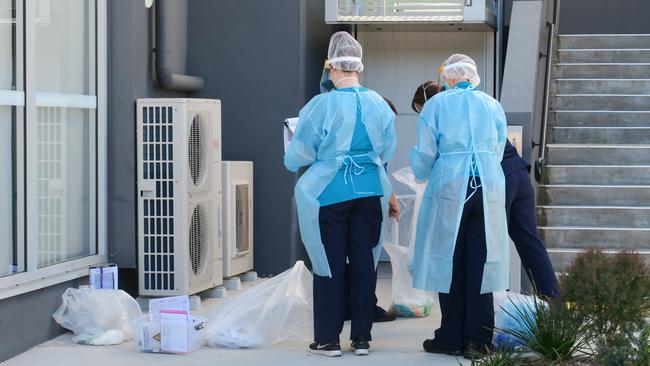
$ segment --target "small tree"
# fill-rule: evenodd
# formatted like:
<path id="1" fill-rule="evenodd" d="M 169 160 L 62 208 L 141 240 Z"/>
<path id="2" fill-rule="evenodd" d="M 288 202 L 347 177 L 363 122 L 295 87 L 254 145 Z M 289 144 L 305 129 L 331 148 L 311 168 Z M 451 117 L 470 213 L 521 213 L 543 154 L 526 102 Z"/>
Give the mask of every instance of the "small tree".
<path id="1" fill-rule="evenodd" d="M 587 320 L 589 330 L 594 338 L 614 339 L 619 334 L 635 324 L 642 324 L 650 309 L 650 272 L 643 257 L 637 253 L 629 251 L 624 251 L 614 255 L 607 255 L 599 248 L 591 248 L 578 255 L 570 266 L 561 282 L 562 298 L 572 304 L 575 311 Z"/>

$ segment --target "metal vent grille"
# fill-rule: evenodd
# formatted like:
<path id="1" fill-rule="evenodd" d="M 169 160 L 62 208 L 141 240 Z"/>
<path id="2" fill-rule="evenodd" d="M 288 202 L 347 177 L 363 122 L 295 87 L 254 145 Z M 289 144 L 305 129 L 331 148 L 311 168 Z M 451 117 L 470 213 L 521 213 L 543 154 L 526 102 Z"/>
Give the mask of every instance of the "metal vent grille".
<path id="1" fill-rule="evenodd" d="M 155 196 L 143 200 L 144 261 L 144 288 L 148 290 L 175 290 L 174 267 L 174 217 L 173 130 L 173 107 L 143 107 L 142 126 L 142 169 L 143 179 L 155 181 Z"/>
<path id="2" fill-rule="evenodd" d="M 189 236 L 189 246 L 191 266 L 193 273 L 198 276 L 204 271 L 208 252 L 207 233 L 208 228 L 207 225 L 208 222 L 205 208 L 200 204 L 194 208 L 191 218 Z"/>
<path id="3" fill-rule="evenodd" d="M 236 202 L 235 213 L 236 223 L 235 221 L 236 229 L 236 254 L 240 254 L 248 251 L 250 243 L 249 232 L 249 218 L 250 214 L 249 203 L 249 192 L 250 186 L 247 184 L 240 184 L 235 187 Z"/>
<path id="4" fill-rule="evenodd" d="M 66 162 L 66 144 L 63 138 L 67 135 L 65 129 L 65 113 L 61 108 L 51 107 L 39 107 L 38 112 L 37 160 L 38 210 L 37 233 L 38 247 L 38 266 L 41 267 L 60 262 L 65 259 L 67 238 L 66 209 L 67 184 L 65 180 Z"/>
<path id="5" fill-rule="evenodd" d="M 196 114 L 193 119 L 190 127 L 188 145 L 188 162 L 191 181 L 196 188 L 201 185 L 205 177 L 206 171 L 206 156 L 207 150 L 205 144 L 206 131 L 204 131 L 205 119 L 202 114 Z"/>

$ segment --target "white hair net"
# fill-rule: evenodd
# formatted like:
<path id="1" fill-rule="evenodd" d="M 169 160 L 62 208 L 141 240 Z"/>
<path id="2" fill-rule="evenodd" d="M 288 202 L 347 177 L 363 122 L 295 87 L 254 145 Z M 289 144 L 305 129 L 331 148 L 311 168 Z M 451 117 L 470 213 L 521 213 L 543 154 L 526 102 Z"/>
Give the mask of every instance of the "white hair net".
<path id="1" fill-rule="evenodd" d="M 362 48 L 358 41 L 348 33 L 344 31 L 340 31 L 333 34 L 330 40 L 328 51 L 328 58 L 330 63 L 334 68 L 345 71 L 350 71 L 361 72 L 364 68 L 362 61 Z"/>
<path id="2" fill-rule="evenodd" d="M 474 60 L 469 56 L 462 54 L 453 54 L 443 63 L 444 69 L 442 72 L 442 77 L 447 80 L 456 80 L 454 79 L 468 80 L 472 85 L 478 86 L 481 80 L 478 74 L 477 66 Z"/>

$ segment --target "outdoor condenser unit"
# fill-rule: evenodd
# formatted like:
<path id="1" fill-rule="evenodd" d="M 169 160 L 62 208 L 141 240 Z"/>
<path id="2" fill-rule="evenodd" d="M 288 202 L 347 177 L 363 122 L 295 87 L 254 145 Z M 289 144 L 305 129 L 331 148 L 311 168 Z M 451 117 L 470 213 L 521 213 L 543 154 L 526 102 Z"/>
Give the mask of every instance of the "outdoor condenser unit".
<path id="1" fill-rule="evenodd" d="M 253 163 L 248 161 L 222 161 L 223 212 L 223 237 L 224 241 L 223 250 L 224 268 L 223 277 L 231 277 L 248 271 L 253 270 Z"/>
<path id="2" fill-rule="evenodd" d="M 138 99 L 137 106 L 138 259 L 139 291 L 140 296 L 164 296 L 193 294 L 220 285 L 222 281 L 222 253 L 219 223 L 221 215 L 221 107 L 219 100 L 196 99 Z"/>

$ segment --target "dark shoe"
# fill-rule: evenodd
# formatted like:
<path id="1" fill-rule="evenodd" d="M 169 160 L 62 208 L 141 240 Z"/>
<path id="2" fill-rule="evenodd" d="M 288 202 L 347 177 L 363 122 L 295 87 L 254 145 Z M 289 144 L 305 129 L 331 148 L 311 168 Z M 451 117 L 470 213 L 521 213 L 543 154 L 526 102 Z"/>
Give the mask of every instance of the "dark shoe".
<path id="1" fill-rule="evenodd" d="M 423 343 L 423 347 L 426 352 L 431 353 L 440 354 L 444 354 L 454 356 L 459 356 L 463 355 L 462 350 L 448 350 L 442 347 L 437 343 L 435 339 L 426 339 Z"/>
<path id="2" fill-rule="evenodd" d="M 362 338 L 359 339 L 354 341 L 352 341 L 351 346 L 352 350 L 354 351 L 355 355 L 362 356 L 368 355 L 370 346 L 369 342 Z"/>
<path id="3" fill-rule="evenodd" d="M 494 348 L 490 345 L 473 342 L 469 341 L 471 342 L 466 343 L 464 355 L 464 358 L 470 360 L 478 360 L 484 357 Z"/>
<path id="4" fill-rule="evenodd" d="M 342 356 L 340 344 L 338 343 L 319 344 L 315 342 L 309 345 L 309 352 L 315 354 L 321 355 L 329 357 L 338 357 Z"/>
<path id="5" fill-rule="evenodd" d="M 380 322 L 388 322 L 396 320 L 396 313 L 392 310 L 387 311 L 382 308 L 378 306 L 375 306 L 373 320 L 373 322 L 379 323 Z"/>

